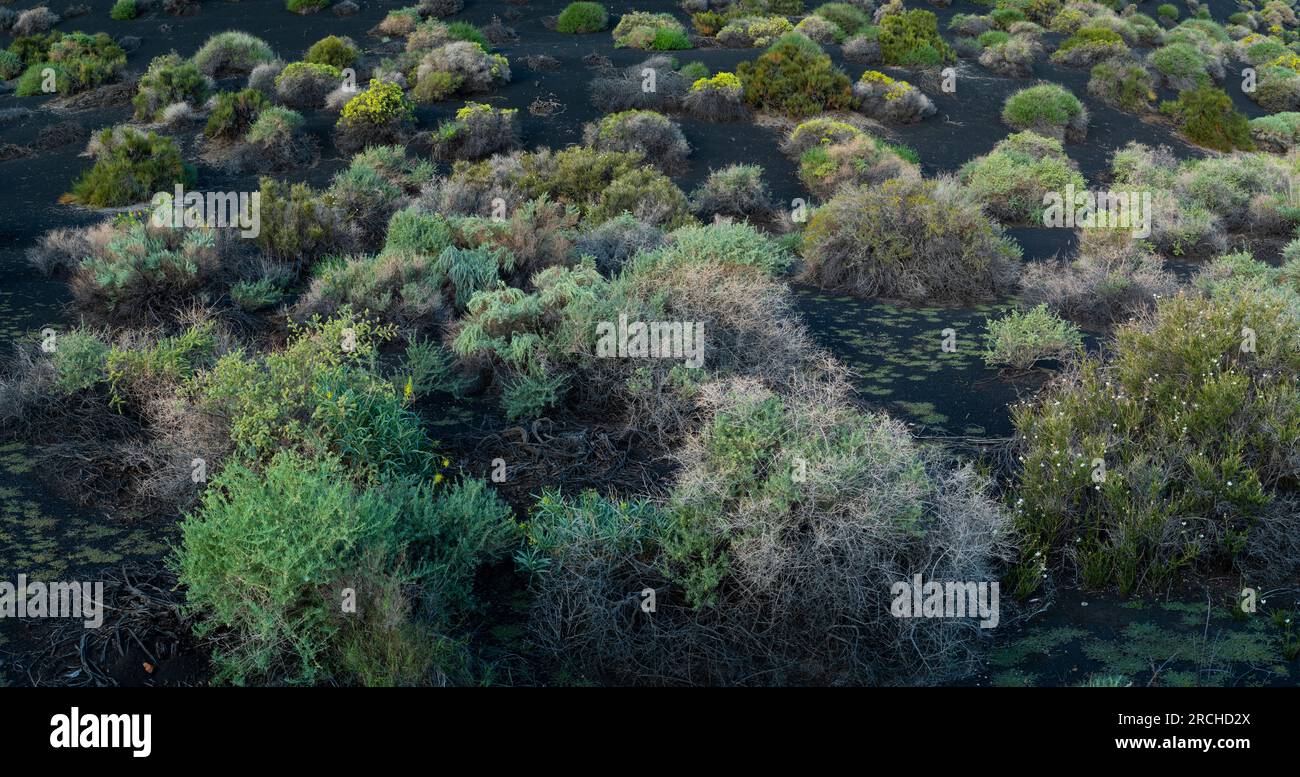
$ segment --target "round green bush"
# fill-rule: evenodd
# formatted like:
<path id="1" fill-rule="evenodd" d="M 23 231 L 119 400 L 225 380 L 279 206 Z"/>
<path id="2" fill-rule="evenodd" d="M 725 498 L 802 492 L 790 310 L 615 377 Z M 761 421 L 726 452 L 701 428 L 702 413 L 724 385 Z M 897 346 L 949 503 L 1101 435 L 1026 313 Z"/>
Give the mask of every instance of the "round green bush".
<path id="1" fill-rule="evenodd" d="M 110 10 L 110 18 L 121 21 L 134 19 L 138 15 L 137 0 L 117 0 Z"/>
<path id="2" fill-rule="evenodd" d="M 1080 101 L 1068 90 L 1056 84 L 1040 84 L 1017 92 L 1006 100 L 1002 114 L 1003 121 L 1017 130 L 1031 130 L 1060 139 L 1081 140 L 1086 131 L 1088 118 L 1086 110 Z"/>
<path id="3" fill-rule="evenodd" d="M 576 34 L 598 32 L 604 30 L 608 22 L 608 13 L 602 4 L 594 2 L 571 2 L 561 13 L 556 22 L 556 30 L 563 33 Z"/>
<path id="4" fill-rule="evenodd" d="M 335 68 L 341 69 L 351 66 L 359 56 L 359 52 L 355 45 L 337 36 L 331 35 L 318 41 L 309 48 L 304 61 L 308 63 L 329 65 Z"/>
<path id="5" fill-rule="evenodd" d="M 852 102 L 850 78 L 837 68 L 817 44 L 796 32 L 783 36 L 754 61 L 740 63 L 736 71 L 742 83 L 746 102 L 755 109 L 773 111 L 798 117 L 847 108 Z"/>

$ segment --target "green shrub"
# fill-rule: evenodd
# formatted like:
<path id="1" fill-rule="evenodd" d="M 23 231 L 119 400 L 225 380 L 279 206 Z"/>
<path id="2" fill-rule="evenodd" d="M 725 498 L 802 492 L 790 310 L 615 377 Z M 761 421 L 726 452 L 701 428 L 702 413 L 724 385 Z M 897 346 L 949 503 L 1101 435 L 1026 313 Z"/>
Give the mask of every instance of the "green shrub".
<path id="1" fill-rule="evenodd" d="M 275 53 L 265 41 L 243 32 L 235 31 L 228 31 L 211 36 L 193 57 L 194 63 L 207 75 L 216 78 L 222 78 L 234 75 L 245 75 L 252 71 L 257 65 L 275 60 Z"/>
<path id="2" fill-rule="evenodd" d="M 483 103 L 470 102 L 456 112 L 455 120 L 442 123 L 433 134 L 433 154 L 436 159 L 477 159 L 517 147 L 520 142 L 518 109 L 499 109 Z"/>
<path id="3" fill-rule="evenodd" d="M 980 48 L 987 48 L 998 45 L 1010 40 L 1010 36 L 1006 32 L 999 30 L 988 30 L 978 36 L 977 40 Z"/>
<path id="4" fill-rule="evenodd" d="M 52 30 L 48 32 L 15 37 L 7 50 L 19 58 L 27 66 L 46 60 L 51 47 L 63 37 L 64 33 L 57 30 Z"/>
<path id="5" fill-rule="evenodd" d="M 831 2 L 822 4 L 813 11 L 815 15 L 826 19 L 833 23 L 842 31 L 845 36 L 851 37 L 871 25 L 871 19 L 868 14 L 856 6 L 843 2 Z"/>
<path id="6" fill-rule="evenodd" d="M 686 168 L 690 148 L 679 126 L 667 117 L 655 111 L 643 110 L 629 110 L 606 115 L 596 123 L 589 124 L 584 128 L 583 143 L 599 151 L 636 152 L 660 169 L 670 173 L 680 173 Z"/>
<path id="7" fill-rule="evenodd" d="M 1020 251 L 984 213 L 973 195 L 952 178 L 933 180 L 904 177 L 874 185 L 845 187 L 813 214 L 803 234 L 804 279 L 825 288 L 840 289 L 863 295 L 925 302 L 989 299 L 1007 288 L 1013 279 Z"/>
<path id="8" fill-rule="evenodd" d="M 794 26 L 785 17 L 775 16 L 760 16 L 758 17 L 741 17 L 727 23 L 717 34 L 717 41 L 726 47 L 766 47 L 779 37 L 794 30 Z"/>
<path id="9" fill-rule="evenodd" d="M 137 404 L 157 395 L 159 386 L 177 386 L 211 364 L 218 344 L 211 321 L 185 328 L 179 335 L 162 337 L 142 347 L 113 347 L 105 358 L 105 374 L 110 385 L 111 403 L 119 409 L 129 400 Z"/>
<path id="10" fill-rule="evenodd" d="M 159 311 L 169 305 L 176 305 L 197 293 L 207 280 L 220 269 L 221 259 L 213 229 L 208 228 L 174 229 L 168 226 L 154 226 L 146 221 L 132 219 L 117 228 L 101 250 L 82 259 L 76 270 L 71 284 L 74 295 L 83 307 L 131 316 L 146 317 L 151 310 L 170 315 L 175 311 Z"/>
<path id="11" fill-rule="evenodd" d="M 1135 61 L 1107 60 L 1092 67 L 1088 84 L 1088 91 L 1090 95 L 1119 109 L 1135 113 L 1141 113 L 1149 110 L 1155 97 L 1155 82 L 1148 70 Z"/>
<path id="12" fill-rule="evenodd" d="M 260 112 L 257 118 L 250 127 L 245 138 L 249 143 L 265 146 L 272 146 L 288 141 L 293 132 L 302 126 L 304 119 L 300 113 L 280 106 L 271 106 Z"/>
<path id="13" fill-rule="evenodd" d="M 802 35 L 792 33 L 782 37 L 754 61 L 740 63 L 737 69 L 747 103 L 757 109 L 774 111 L 797 117 L 846 108 L 851 103 L 851 84 L 848 76 L 838 69 L 820 47 Z"/>
<path id="14" fill-rule="evenodd" d="M 10 52 L 18 55 L 29 65 L 16 86 L 15 93 L 20 96 L 34 96 L 44 93 L 46 68 L 54 72 L 54 90 L 64 95 L 84 91 L 100 85 L 114 78 L 126 61 L 125 51 L 106 33 L 91 35 L 78 32 L 44 38 L 33 48 L 27 49 L 18 46 L 18 40 L 10 48 Z"/>
<path id="15" fill-rule="evenodd" d="M 16 77 L 23 73 L 26 68 L 20 56 L 8 50 L 0 50 L 0 79 L 8 80 Z"/>
<path id="16" fill-rule="evenodd" d="M 230 141 L 242 138 L 261 112 L 271 105 L 263 93 L 250 88 L 234 92 L 221 92 L 216 97 L 216 103 L 205 126 L 204 135 L 209 138 Z"/>
<path id="17" fill-rule="evenodd" d="M 302 14 L 314 13 L 323 9 L 329 6 L 331 0 L 286 0 L 286 8 L 292 12 Z"/>
<path id="18" fill-rule="evenodd" d="M 991 319 L 986 323 L 984 360 L 989 366 L 1010 368 L 1017 371 L 1029 371 L 1038 361 L 1049 360 L 1063 361 L 1082 350 L 1082 337 L 1077 327 L 1053 314 L 1044 303 L 1026 311 L 1012 311 L 998 319 Z"/>
<path id="19" fill-rule="evenodd" d="M 1017 130 L 1030 130 L 1059 139 L 1081 141 L 1087 130 L 1088 114 L 1081 102 L 1069 90 L 1055 84 L 1041 84 L 1020 90 L 1006 100 L 1002 113 L 1003 121 Z"/>
<path id="20" fill-rule="evenodd" d="M 1021 594 L 1034 589 L 1055 562 L 1063 560 L 1079 572 L 1088 588 L 1115 585 L 1125 594 L 1140 588 L 1162 588 L 1182 570 L 1227 562 L 1240 555 L 1254 530 L 1294 509 L 1273 498 L 1297 476 L 1292 452 L 1300 438 L 1300 352 L 1294 345 L 1300 335 L 1300 303 L 1294 292 L 1248 276 L 1209 294 L 1186 293 L 1161 301 L 1152 317 L 1119 327 L 1105 357 L 1090 357 L 1031 402 L 1012 407 L 1022 472 L 1017 490 L 1016 522 L 1029 540 L 1021 570 Z M 1232 262 L 1219 275 L 1233 277 Z"/>
<path id="21" fill-rule="evenodd" d="M 330 35 L 314 43 L 309 49 L 305 57 L 305 62 L 310 63 L 328 65 L 340 70 L 349 67 L 355 63 L 359 55 L 357 47 L 349 41 L 334 35 Z"/>
<path id="22" fill-rule="evenodd" d="M 390 641 L 385 618 L 406 623 L 409 607 L 399 603 L 411 586 L 425 589 L 427 609 L 444 624 L 472 602 L 473 577 L 481 564 L 503 554 L 516 535 L 509 509 L 475 480 L 447 490 L 408 486 L 360 489 L 350 486 L 343 467 L 331 458 L 306 458 L 287 450 L 278 452 L 263 469 L 237 460 L 224 468 L 205 493 L 200 508 L 182 522 L 182 540 L 174 564 L 192 610 L 204 617 L 197 629 L 202 636 L 220 629 L 226 633 L 214 655 L 218 682 L 286 682 L 304 685 L 331 678 L 346 681 L 362 670 L 355 661 L 358 639 Z M 417 661 L 397 677 L 369 670 L 360 677 L 386 676 L 387 681 L 429 682 L 434 655 L 416 648 Z M 349 595 L 356 599 L 352 615 L 342 606 Z"/>
<path id="23" fill-rule="evenodd" d="M 446 27 L 446 33 L 452 39 L 475 43 L 485 52 L 490 50 L 491 45 L 482 31 L 472 24 L 463 21 L 451 22 Z"/>
<path id="24" fill-rule="evenodd" d="M 280 283 L 271 278 L 259 278 L 261 279 L 239 281 L 232 285 L 229 292 L 232 302 L 241 309 L 247 312 L 255 312 L 275 305 L 281 302 L 285 295 Z"/>
<path id="25" fill-rule="evenodd" d="M 644 161 L 639 153 L 600 151 L 580 146 L 572 146 L 553 153 L 548 151 L 525 156 L 521 161 L 522 173 L 517 184 L 524 198 L 531 199 L 547 195 L 559 201 L 576 205 L 588 205 L 594 203 L 615 179 L 635 170 Z M 474 169 L 468 166 L 461 169 L 469 170 Z"/>
<path id="26" fill-rule="evenodd" d="M 622 16 L 612 32 L 616 47 L 626 47 L 640 49 L 667 50 L 686 49 L 691 47 L 684 28 L 671 14 L 640 12 L 635 11 Z"/>
<path id="27" fill-rule="evenodd" d="M 693 222 L 686 196 L 671 179 L 653 167 L 645 166 L 619 176 L 602 192 L 599 199 L 587 212 L 587 220 L 594 226 L 623 213 L 630 213 L 639 219 L 666 229 L 673 229 Z"/>
<path id="28" fill-rule="evenodd" d="M 1283 112 L 1250 120 L 1251 137 L 1262 147 L 1274 152 L 1285 153 L 1295 147 L 1300 140 L 1300 112 Z"/>
<path id="29" fill-rule="evenodd" d="M 906 175 L 917 176 L 920 172 L 908 164 L 888 145 L 864 133 L 839 143 L 825 144 L 810 147 L 799 156 L 799 177 L 810 190 L 820 197 L 830 197 L 843 186 L 871 184 Z"/>
<path id="30" fill-rule="evenodd" d="M 256 240 L 259 248 L 274 258 L 289 262 L 299 267 L 307 265 L 333 248 L 341 237 L 338 215 L 321 196 L 305 183 L 291 183 L 264 177 L 260 181 L 261 228 Z"/>
<path id="31" fill-rule="evenodd" d="M 342 460 L 357 483 L 377 483 L 402 478 L 433 477 L 438 467 L 431 445 L 416 415 L 404 407 L 402 395 L 377 371 L 377 346 L 393 336 L 392 327 L 380 327 L 345 310 L 326 321 L 313 320 L 304 326 L 290 325 L 291 342 L 282 350 L 251 358 L 238 349 L 221 357 L 211 369 L 198 377 L 194 390 L 204 410 L 226 421 L 236 452 L 249 460 L 265 461 L 283 447 L 310 453 L 326 451 Z"/>
<path id="32" fill-rule="evenodd" d="M 53 359 L 56 374 L 55 384 L 64 393 L 73 393 L 92 387 L 105 379 L 105 362 L 110 349 L 99 337 L 88 331 L 79 329 L 57 338 L 57 347 Z"/>
<path id="33" fill-rule="evenodd" d="M 591 492 L 569 499 L 545 491 L 526 527 L 527 544 L 515 559 L 535 577 L 534 627 L 545 649 L 580 674 L 615 683 L 878 685 L 961 670 L 972 655 L 954 620 L 891 617 L 889 599 L 893 586 L 919 568 L 936 579 L 993 580 L 992 561 L 1006 552 L 1008 522 L 971 470 L 945 468 L 916 445 L 899 422 L 854 410 L 836 392 L 801 383 L 789 397 L 747 382 L 722 382 L 708 386 L 706 423 L 689 440 L 669 497 L 661 508 L 643 500 L 606 500 Z M 654 628 L 637 627 L 639 598 L 617 592 L 647 588 L 658 592 Z"/>
<path id="34" fill-rule="evenodd" d="M 370 86 L 347 103 L 341 113 L 340 124 L 348 126 L 382 126 L 390 123 L 410 120 L 414 113 L 414 105 L 405 95 L 400 86 L 394 83 L 376 80 L 371 82 Z"/>
<path id="35" fill-rule="evenodd" d="M 1254 146 L 1251 139 L 1249 122 L 1246 116 L 1235 109 L 1231 99 L 1223 90 L 1207 84 L 1181 93 L 1176 101 L 1166 101 L 1161 104 L 1161 112 L 1174 117 L 1187 137 L 1196 144 L 1222 151 L 1237 149 L 1251 150 Z"/>
<path id="36" fill-rule="evenodd" d="M 309 289 L 297 302 L 294 315 L 301 319 L 316 316 L 333 316 L 348 306 L 366 310 L 368 315 L 385 324 L 395 325 L 408 332 L 431 328 L 451 318 L 453 307 L 443 286 L 450 285 L 447 267 L 439 264 L 437 255 L 389 251 L 375 257 L 333 257 L 318 263 L 313 272 Z M 497 277 L 495 263 L 491 268 L 491 280 Z M 471 287 L 464 278 L 460 278 L 461 287 Z"/>
<path id="37" fill-rule="evenodd" d="M 666 449 L 690 418 L 697 376 L 705 373 L 770 375 L 772 380 L 788 379 L 790 364 L 804 364 L 811 348 L 805 334 L 791 321 L 787 291 L 769 276 L 790 261 L 787 252 L 746 224 L 687 227 L 674 233 L 675 241 L 631 258 L 616 278 L 608 281 L 589 264 L 572 267 L 551 266 L 533 275 L 530 292 L 503 286 L 473 295 L 452 347 L 462 359 L 492 368 L 502 407 L 513 418 L 536 417 L 550 408 L 569 404 L 603 420 L 633 418 L 652 419 L 640 426 L 655 449 Z M 678 359 L 600 358 L 598 324 L 618 321 L 622 314 L 632 321 L 698 321 L 708 333 L 708 365 Z M 772 338 L 777 352 L 752 350 L 766 338 Z"/>
<path id="38" fill-rule="evenodd" d="M 146 201 L 159 191 L 171 191 L 177 183 L 188 186 L 196 180 L 194 170 L 184 162 L 172 138 L 125 127 L 103 130 L 98 139 L 100 147 L 94 166 L 75 181 L 70 196 L 78 203 L 98 208 L 119 206 Z"/>
<path id="39" fill-rule="evenodd" d="M 386 242 L 384 248 L 385 253 L 413 252 L 436 256 L 452 245 L 452 237 L 450 229 L 442 216 L 424 211 L 414 207 L 410 207 L 394 213 L 388 225 Z"/>
<path id="40" fill-rule="evenodd" d="M 591 33 L 604 30 L 608 22 L 608 13 L 602 4 L 594 2 L 572 2 L 561 12 L 557 19 L 556 30 L 562 33 Z"/>
<path id="41" fill-rule="evenodd" d="M 1178 19 L 1180 14 L 1178 8 L 1172 4 L 1165 3 L 1158 6 L 1156 10 L 1157 15 L 1161 20 L 1173 21 Z"/>
<path id="42" fill-rule="evenodd" d="M 396 83 L 378 80 L 372 80 L 368 88 L 351 99 L 343 108 L 336 126 L 336 144 L 348 151 L 356 151 L 371 146 L 385 145 L 398 142 L 402 139 L 405 129 L 414 119 L 415 104 Z M 426 78 L 421 78 L 420 85 L 424 85 L 426 81 L 439 75 L 435 73 Z"/>
<path id="43" fill-rule="evenodd" d="M 1079 29 L 1061 44 L 1051 58 L 1053 62 L 1073 66 L 1092 66 L 1101 61 L 1127 56 L 1129 50 L 1120 34 L 1109 28 L 1085 26 Z"/>
<path id="44" fill-rule="evenodd" d="M 110 11 L 110 17 L 115 20 L 129 20 L 133 19 L 137 16 L 138 12 L 136 0 L 117 0 L 112 7 Z"/>
<path id="45" fill-rule="evenodd" d="M 968 186 L 991 216 L 1007 222 L 1041 225 L 1044 206 L 1044 195 L 1050 192 L 1064 192 L 1068 185 L 1079 191 L 1086 189 L 1086 181 L 1064 151 L 1059 141 L 1028 131 L 1012 135 L 997 144 L 990 153 L 969 162 L 962 167 L 959 174 L 963 183 Z"/>
<path id="46" fill-rule="evenodd" d="M 657 30 L 654 37 L 649 46 L 650 50 L 663 51 L 685 50 L 692 48 L 691 40 L 684 30 L 668 28 L 662 28 Z"/>
<path id="47" fill-rule="evenodd" d="M 1206 68 L 1211 58 L 1191 43 L 1174 42 L 1160 48 L 1150 54 L 1151 65 L 1166 78 L 1167 83 L 1177 88 L 1188 89 L 1206 77 Z"/>
<path id="48" fill-rule="evenodd" d="M 993 10 L 989 15 L 993 22 L 999 27 L 1004 29 L 1009 27 L 1013 24 L 1026 21 L 1028 19 L 1022 10 L 1015 8 L 1004 7 Z"/>
<path id="49" fill-rule="evenodd" d="M 884 64 L 907 67 L 918 66 L 936 66 L 956 60 L 956 54 L 939 35 L 936 14 L 925 10 L 914 9 L 887 15 L 880 20 L 879 42 Z"/>
<path id="50" fill-rule="evenodd" d="M 198 107 L 207 99 L 209 88 L 207 79 L 191 61 L 181 59 L 175 52 L 152 59 L 146 72 L 140 77 L 137 94 L 133 99 L 136 120 L 154 120 L 160 118 L 163 110 L 173 103 L 182 102 Z"/>

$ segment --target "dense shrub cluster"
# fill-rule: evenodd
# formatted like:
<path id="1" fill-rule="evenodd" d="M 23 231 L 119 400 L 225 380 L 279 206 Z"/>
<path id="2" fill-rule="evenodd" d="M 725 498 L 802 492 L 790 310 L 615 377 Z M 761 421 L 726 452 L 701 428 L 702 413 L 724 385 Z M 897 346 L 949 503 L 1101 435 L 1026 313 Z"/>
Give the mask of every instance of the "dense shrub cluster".
<path id="1" fill-rule="evenodd" d="M 1225 232 L 1248 230 L 1256 234 L 1284 234 L 1292 229 L 1289 195 L 1293 173 L 1284 162 L 1265 153 L 1238 153 L 1228 156 L 1178 162 L 1167 149 L 1154 150 L 1139 144 L 1132 143 L 1114 154 L 1112 168 L 1116 186 L 1152 193 L 1152 244 L 1164 254 L 1204 256 L 1224 252 L 1227 246 Z"/>
<path id="2" fill-rule="evenodd" d="M 1176 101 L 1166 101 L 1161 104 L 1161 112 L 1173 117 L 1189 140 L 1197 144 L 1221 151 L 1253 148 L 1247 117 L 1234 108 L 1231 98 L 1221 89 L 1207 85 L 1202 85 L 1190 90 L 1182 92 Z"/>
<path id="3" fill-rule="evenodd" d="M 169 191 L 178 183 L 191 185 L 195 178 L 194 170 L 184 162 L 172 138 L 138 130 L 126 125 L 101 131 L 93 145 L 94 165 L 73 183 L 71 196 L 76 202 L 98 208 L 125 205 L 147 201 L 158 191 Z"/>
<path id="4" fill-rule="evenodd" d="M 637 152 L 647 161 L 667 173 L 673 174 L 682 172 L 686 166 L 690 148 L 679 126 L 659 113 L 642 110 L 633 110 L 607 115 L 598 122 L 589 124 L 584 129 L 583 140 L 584 144 L 598 151 L 625 152 Z"/>
<path id="5" fill-rule="evenodd" d="M 440 684 L 446 681 L 429 624 L 446 628 L 474 607 L 473 578 L 479 565 L 510 550 L 516 530 L 507 507 L 475 480 L 444 486 L 441 461 L 392 382 L 376 370 L 376 347 L 389 333 L 346 314 L 299 330 L 287 348 L 252 361 L 240 352 L 229 353 L 194 379 L 201 408 L 227 421 L 236 453 L 207 490 L 199 508 L 185 519 L 176 564 L 191 607 L 206 616 L 201 631 L 224 630 L 214 655 L 219 681 L 312 683 L 331 678 L 352 682 Z M 352 615 L 338 605 L 347 588 L 355 592 L 357 605 Z M 413 653 L 401 664 L 390 664 L 394 648 Z"/>
<path id="6" fill-rule="evenodd" d="M 1261 264 L 1229 258 L 1214 270 L 1215 282 L 1208 293 L 1187 292 L 1161 302 L 1153 315 L 1119 329 L 1106 357 L 1088 357 L 1034 401 L 1013 407 L 1023 472 L 1017 493 L 1016 520 L 1029 540 L 1021 578 L 1022 590 L 1031 590 L 1056 560 L 1070 565 L 1090 587 L 1117 586 L 1123 592 L 1164 585 L 1185 569 L 1241 558 L 1257 532 L 1268 535 L 1276 521 L 1295 517 L 1296 445 L 1300 437 L 1300 352 L 1293 346 L 1300 335 L 1300 308 L 1295 289 L 1279 285 L 1276 272 Z"/>
<path id="7" fill-rule="evenodd" d="M 533 630 L 541 645 L 571 668 L 604 682 L 678 684 L 886 684 L 928 681 L 962 669 L 971 657 L 973 621 L 893 617 L 888 603 L 894 584 L 920 572 L 935 579 L 988 580 L 1012 543 L 1007 519 L 986 493 L 986 484 L 968 467 L 948 467 L 917 448 L 899 422 L 851 409 L 840 386 L 801 382 L 786 394 L 740 380 L 709 384 L 700 391 L 710 419 L 679 455 L 682 465 L 666 504 L 606 500 L 593 493 L 570 499 L 551 492 L 542 497 L 527 528 L 528 547 L 519 562 L 536 573 Z M 649 587 L 657 593 L 653 618 L 638 612 L 638 599 L 626 594 Z"/>
<path id="8" fill-rule="evenodd" d="M 773 111 L 799 117 L 845 108 L 850 104 L 852 97 L 849 78 L 833 64 L 828 56 L 813 42 L 799 34 L 789 34 L 782 37 L 754 61 L 741 63 L 737 69 L 747 103 L 758 110 Z"/>
<path id="9" fill-rule="evenodd" d="M 207 98 L 210 88 L 209 81 L 193 62 L 182 60 L 175 52 L 154 59 L 139 80 L 137 93 L 133 100 L 135 118 L 143 120 L 156 120 L 162 116 L 164 109 L 176 103 L 184 103 L 193 107 L 201 106 Z"/>
<path id="10" fill-rule="evenodd" d="M 32 96 L 55 91 L 65 95 L 85 91 L 114 79 L 126 61 L 126 53 L 109 35 L 102 33 L 91 35 L 78 32 L 63 34 L 54 32 L 47 35 L 18 39 L 10 48 L 10 53 L 18 56 L 27 67 L 19 77 L 14 92 L 20 96 Z"/>
<path id="11" fill-rule="evenodd" d="M 537 417 L 549 408 L 570 406 L 610 423 L 636 423 L 657 448 L 667 448 L 674 436 L 694 416 L 693 399 L 697 381 L 711 374 L 764 374 L 776 381 L 788 379 L 787 370 L 811 357 L 809 336 L 791 320 L 789 292 L 767 276 L 788 264 L 790 257 L 770 240 L 743 223 L 681 228 L 660 248 L 628 260 L 619 275 L 608 281 L 591 266 L 549 268 L 532 277 L 532 294 L 512 287 L 485 291 L 470 299 L 467 316 L 459 323 L 454 349 L 461 357 L 491 369 L 504 410 L 512 417 Z M 688 356 L 650 361 L 599 358 L 598 322 L 618 322 L 623 315 L 630 321 L 690 321 L 702 326 L 702 362 Z M 760 340 L 768 343 L 768 355 L 753 349 Z"/>
<path id="12" fill-rule="evenodd" d="M 922 302 L 965 301 L 990 298 L 1008 288 L 1015 279 L 1019 250 L 984 214 L 977 200 L 954 179 L 931 180 L 907 177 L 894 179 L 875 185 L 843 188 L 811 217 L 803 237 L 804 279 L 823 287 L 850 291 L 857 294 Z"/>
<path id="13" fill-rule="evenodd" d="M 1058 191 L 1064 198 L 1065 186 L 1072 185 L 1078 191 L 1084 190 L 1086 183 L 1077 166 L 1065 153 L 1060 141 L 1031 132 L 1020 132 L 1000 141 L 989 154 L 972 160 L 962 167 L 959 174 L 963 183 L 968 186 L 987 212 L 995 218 L 1010 223 L 1042 224 L 1044 194 Z"/>
<path id="14" fill-rule="evenodd" d="M 1126 231 L 1094 229 L 1082 231 L 1078 256 L 1072 260 L 1027 263 L 1021 278 L 1021 301 L 1028 306 L 1043 304 L 1059 315 L 1086 326 L 1105 327 L 1129 320 L 1152 309 L 1159 299 L 1172 296 L 1179 290 L 1179 282 L 1157 255 L 1147 250 Z"/>

